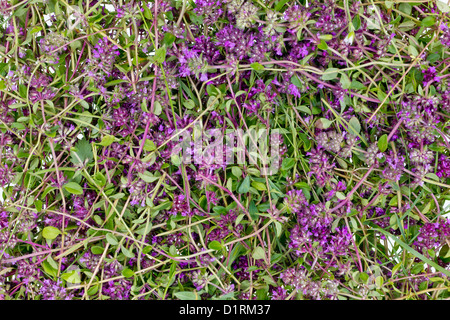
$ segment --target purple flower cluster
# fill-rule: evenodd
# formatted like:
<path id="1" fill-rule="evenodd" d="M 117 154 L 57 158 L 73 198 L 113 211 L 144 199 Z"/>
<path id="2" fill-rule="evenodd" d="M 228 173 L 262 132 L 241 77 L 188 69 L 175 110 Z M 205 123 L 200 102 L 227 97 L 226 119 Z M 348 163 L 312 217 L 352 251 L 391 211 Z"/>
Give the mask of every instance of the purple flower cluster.
<path id="1" fill-rule="evenodd" d="M 42 283 L 42 287 L 41 287 L 39 292 L 42 296 L 42 300 L 69 300 L 73 299 L 73 294 L 72 294 L 66 290 L 66 289 L 63 285 L 62 281 L 59 280 L 55 282 L 49 279 L 45 279 Z"/>
<path id="2" fill-rule="evenodd" d="M 441 27 L 442 33 L 443 33 L 440 39 L 442 44 L 448 47 L 450 47 L 450 29 L 447 24 L 442 24 Z"/>
<path id="3" fill-rule="evenodd" d="M 327 281 L 323 284 L 319 281 L 312 281 L 307 275 L 306 270 L 299 268 L 289 268 L 280 274 L 280 278 L 284 283 L 285 285 L 290 287 L 303 296 L 304 299 L 317 300 L 321 300 L 325 299 L 330 300 L 336 300 L 338 291 L 338 281 Z M 274 299 L 286 299 L 286 289 L 278 289 L 272 297 Z"/>
<path id="4" fill-rule="evenodd" d="M 250 278 L 251 274 L 249 270 L 250 264 L 249 260 L 247 256 L 241 256 L 233 263 L 232 268 L 237 271 L 235 271 L 236 278 L 237 277 L 242 281 L 251 279 Z M 262 265 L 261 260 L 254 260 L 254 265 L 258 268 L 252 271 L 252 277 L 257 277 L 256 274 L 261 271 Z"/>
<path id="5" fill-rule="evenodd" d="M 351 243 L 351 235 L 346 227 L 337 227 L 332 231 L 332 224 L 334 219 L 327 211 L 324 204 L 309 204 L 299 190 L 293 190 L 288 192 L 285 202 L 286 207 L 297 216 L 297 223 L 291 231 L 289 247 L 293 249 L 298 256 L 314 251 L 319 256 L 325 258 L 343 256 L 347 254 Z"/>
<path id="6" fill-rule="evenodd" d="M 447 156 L 443 154 L 442 153 L 439 157 L 438 166 L 436 175 L 441 178 L 443 178 L 445 179 L 450 177 L 450 158 Z"/>
<path id="7" fill-rule="evenodd" d="M 228 235 L 233 234 L 240 234 L 243 229 L 242 224 L 235 225 L 236 218 L 238 217 L 238 212 L 235 210 L 230 210 L 228 214 L 221 215 L 217 222 L 217 228 L 211 228 L 210 233 L 209 231 L 207 237 L 208 241 L 220 241 L 221 239 L 225 239 Z"/>
<path id="8" fill-rule="evenodd" d="M 445 219 L 447 220 L 442 219 L 441 221 L 432 223 L 426 223 L 420 228 L 419 233 L 414 244 L 420 252 L 426 253 L 427 249 L 435 250 L 439 248 L 443 245 L 447 243 L 448 239 L 450 236 L 450 219 Z"/>
<path id="9" fill-rule="evenodd" d="M 387 154 L 386 157 L 385 167 L 382 172 L 384 178 L 391 181 L 399 181 L 402 175 L 404 167 L 405 167 L 405 160 L 404 156 L 396 154 L 392 151 L 390 151 L 388 156 Z"/>
<path id="10" fill-rule="evenodd" d="M 312 176 L 314 175 L 318 185 L 322 187 L 326 185 L 330 181 L 332 177 L 332 170 L 336 165 L 330 161 L 330 157 L 326 154 L 322 148 L 319 147 L 314 149 L 307 153 L 309 157 L 310 170 L 308 175 Z"/>
<path id="11" fill-rule="evenodd" d="M 103 71 L 108 78 L 111 75 L 116 57 L 120 55 L 120 53 L 117 46 L 112 44 L 108 38 L 106 37 L 100 39 L 94 47 L 92 57 L 89 61 L 91 70 L 88 75 L 94 79 L 102 79 L 102 75 L 99 75 L 99 71 Z"/>
<path id="12" fill-rule="evenodd" d="M 205 24 L 209 25 L 215 23 L 220 17 L 223 13 L 221 0 L 195 0 L 196 7 L 194 8 L 194 12 L 198 14 L 199 15 L 203 16 L 203 20 Z"/>

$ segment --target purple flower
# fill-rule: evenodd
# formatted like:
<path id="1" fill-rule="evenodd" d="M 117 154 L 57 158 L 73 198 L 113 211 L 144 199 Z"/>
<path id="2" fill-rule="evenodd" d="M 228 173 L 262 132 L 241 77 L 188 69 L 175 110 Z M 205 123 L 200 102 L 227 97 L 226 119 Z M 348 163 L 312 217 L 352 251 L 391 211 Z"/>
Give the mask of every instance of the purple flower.
<path id="1" fill-rule="evenodd" d="M 450 220 L 449 219 L 445 220 L 442 220 L 438 222 L 431 223 L 427 223 L 420 228 L 419 233 L 414 244 L 421 252 L 425 252 L 429 249 L 434 250 L 439 249 L 443 245 L 447 243 L 446 240 L 450 235 Z"/>
<path id="2" fill-rule="evenodd" d="M 322 187 L 326 185 L 326 184 L 332 177 L 331 173 L 333 168 L 335 167 L 335 163 L 330 163 L 330 159 L 328 155 L 324 153 L 323 149 L 319 148 L 312 149 L 306 156 L 310 156 L 309 160 L 310 168 L 310 172 L 308 173 L 310 176 L 314 175 L 316 179 L 317 184 Z"/>
<path id="3" fill-rule="evenodd" d="M 399 181 L 402 175 L 405 164 L 405 162 L 404 164 L 405 159 L 404 157 L 395 153 L 391 150 L 388 156 L 387 154 L 386 157 L 385 167 L 382 172 L 383 174 L 383 178 L 393 181 Z"/>
<path id="4" fill-rule="evenodd" d="M 450 47 L 450 29 L 447 24 L 443 24 L 441 25 L 442 35 L 440 39 L 442 44 L 448 47 Z"/>
<path id="5" fill-rule="evenodd" d="M 288 87 L 288 93 L 293 95 L 294 96 L 298 98 L 301 98 L 301 93 L 300 93 L 298 88 L 294 84 L 290 84 Z"/>
<path id="6" fill-rule="evenodd" d="M 443 178 L 445 179 L 450 177 L 450 158 L 447 156 L 443 154 L 441 154 L 439 158 L 437 171 L 436 175 L 441 178 Z"/>
<path id="7" fill-rule="evenodd" d="M 422 72 L 424 76 L 423 82 L 424 86 L 426 86 L 434 82 L 439 82 L 441 77 L 437 76 L 437 71 L 435 67 L 429 67 L 428 69 L 424 70 L 422 70 Z"/>
<path id="8" fill-rule="evenodd" d="M 204 23 L 208 25 L 213 24 L 218 20 L 223 13 L 221 0 L 195 0 L 196 7 L 194 8 L 194 12 L 204 17 L 203 19 Z"/>
<path id="9" fill-rule="evenodd" d="M 286 300 L 288 296 L 288 293 L 286 289 L 282 287 L 278 287 L 272 290 L 272 296 L 271 300 Z"/>
<path id="10" fill-rule="evenodd" d="M 67 289 L 62 286 L 62 282 L 59 280 L 55 282 L 49 279 L 45 279 L 44 281 L 43 279 L 42 285 L 39 292 L 42 296 L 42 300 L 70 300 L 73 298 L 73 294 L 67 292 L 66 290 Z"/>
<path id="11" fill-rule="evenodd" d="M 289 27 L 288 31 L 292 33 L 295 33 L 306 27 L 308 21 L 311 15 L 311 13 L 304 7 L 300 5 L 294 5 L 290 7 L 284 12 L 284 19 L 289 22 Z"/>
<path id="12" fill-rule="evenodd" d="M 180 214 L 183 216 L 192 216 L 194 212 L 190 209 L 188 200 L 186 198 L 183 194 L 181 194 L 174 196 L 173 204 L 172 207 L 171 212 L 173 215 Z"/>

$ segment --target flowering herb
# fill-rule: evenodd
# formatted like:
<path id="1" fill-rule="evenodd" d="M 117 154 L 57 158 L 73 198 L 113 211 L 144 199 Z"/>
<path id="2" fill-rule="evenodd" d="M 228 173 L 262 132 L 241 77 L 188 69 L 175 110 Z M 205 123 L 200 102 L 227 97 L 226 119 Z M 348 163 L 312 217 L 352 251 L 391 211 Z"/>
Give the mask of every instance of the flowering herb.
<path id="1" fill-rule="evenodd" d="M 0 300 L 169 299 L 271 300 L 322 299 L 428 300 L 450 299 L 450 222 L 449 218 L 450 184 L 450 88 L 448 84 L 450 59 L 450 7 L 441 0 L 412 3 L 391 1 L 279 0 L 25 1 L 0 1 Z"/>

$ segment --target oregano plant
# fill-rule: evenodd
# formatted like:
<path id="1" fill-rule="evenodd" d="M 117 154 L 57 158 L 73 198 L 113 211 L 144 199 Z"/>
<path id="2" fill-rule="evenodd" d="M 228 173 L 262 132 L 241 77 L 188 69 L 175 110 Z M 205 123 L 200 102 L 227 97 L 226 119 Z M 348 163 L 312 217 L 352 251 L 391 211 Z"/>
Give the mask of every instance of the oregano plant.
<path id="1" fill-rule="evenodd" d="M 9 0 L 1 0 L 0 11 L 0 300 L 435 300 L 450 299 L 450 153 L 450 86 L 450 7 L 446 0 L 419 1 L 327 0 Z"/>

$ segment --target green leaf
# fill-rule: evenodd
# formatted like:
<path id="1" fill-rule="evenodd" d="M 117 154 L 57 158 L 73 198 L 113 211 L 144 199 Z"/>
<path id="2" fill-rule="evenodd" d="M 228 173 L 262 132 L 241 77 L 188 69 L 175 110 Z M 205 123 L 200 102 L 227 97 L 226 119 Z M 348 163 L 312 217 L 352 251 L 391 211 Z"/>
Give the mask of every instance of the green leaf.
<path id="1" fill-rule="evenodd" d="M 63 186 L 69 193 L 78 195 L 82 195 L 83 193 L 83 189 L 78 183 L 74 182 L 69 182 Z"/>
<path id="2" fill-rule="evenodd" d="M 367 282 L 369 278 L 369 275 L 367 273 L 363 272 L 362 271 L 359 275 L 359 277 L 364 283 L 368 283 Z"/>
<path id="3" fill-rule="evenodd" d="M 150 232 L 152 228 L 152 224 L 150 223 L 146 224 L 145 224 L 134 232 L 137 233 L 137 234 L 145 236 L 146 235 Z"/>
<path id="4" fill-rule="evenodd" d="M 397 27 L 400 29 L 400 30 L 406 32 L 411 30 L 415 28 L 416 27 L 416 23 L 410 20 L 407 21 L 402 23 Z"/>
<path id="5" fill-rule="evenodd" d="M 434 63 L 440 59 L 440 54 L 438 53 L 433 53 L 428 55 L 426 60 L 430 62 L 430 63 Z"/>
<path id="6" fill-rule="evenodd" d="M 132 270 L 128 268 L 124 268 L 122 271 L 122 275 L 127 278 L 129 278 L 135 275 L 135 272 Z"/>
<path id="7" fill-rule="evenodd" d="M 255 188 L 256 190 L 261 191 L 265 191 L 266 189 L 266 185 L 264 183 L 256 181 L 252 181 L 251 186 Z"/>
<path id="8" fill-rule="evenodd" d="M 149 111 L 147 105 L 147 101 L 148 100 L 144 99 L 143 100 L 141 103 L 141 110 L 144 112 L 148 113 Z"/>
<path id="9" fill-rule="evenodd" d="M 390 206 L 394 206 L 394 207 L 398 205 L 398 196 L 396 195 L 390 200 L 389 205 Z"/>
<path id="10" fill-rule="evenodd" d="M 165 61 L 166 55 L 166 47 L 164 44 L 163 46 L 157 49 L 154 57 L 156 62 L 161 64 L 161 63 Z"/>
<path id="11" fill-rule="evenodd" d="M 289 0 L 280 0 L 276 5 L 274 9 L 275 9 L 275 11 L 281 12 L 281 10 L 283 7 Z"/>
<path id="12" fill-rule="evenodd" d="M 28 11 L 28 8 L 26 6 L 22 6 L 16 9 L 15 10 L 13 14 L 13 16 L 21 17 L 22 16 Z"/>
<path id="13" fill-rule="evenodd" d="M 105 186 L 107 181 L 106 182 L 106 177 L 104 176 L 102 172 L 98 172 L 94 174 L 93 179 L 98 186 L 101 187 Z"/>
<path id="14" fill-rule="evenodd" d="M 129 258 L 134 258 L 135 256 L 132 252 L 123 246 L 121 246 L 121 250 L 124 255 Z"/>
<path id="15" fill-rule="evenodd" d="M 282 162 L 282 170 L 286 171 L 293 167 L 296 163 L 296 160 L 292 158 L 284 158 Z"/>
<path id="16" fill-rule="evenodd" d="M 236 226 L 241 222 L 245 215 L 246 214 L 241 214 L 236 218 L 235 223 Z"/>
<path id="17" fill-rule="evenodd" d="M 428 173 L 427 172 L 426 177 L 436 181 L 439 181 L 440 180 L 438 176 L 434 173 Z"/>
<path id="18" fill-rule="evenodd" d="M 257 266 L 250 266 L 252 267 L 248 267 L 247 272 L 255 271 L 259 269 L 259 267 Z"/>
<path id="19" fill-rule="evenodd" d="M 250 175 L 256 176 L 260 176 L 260 171 L 256 168 L 247 168 L 247 173 Z"/>
<path id="20" fill-rule="evenodd" d="M 175 154 L 172 154 L 171 156 L 171 160 L 172 164 L 178 167 L 180 166 L 182 161 L 179 155 Z"/>
<path id="21" fill-rule="evenodd" d="M 319 48 L 317 49 L 324 50 L 328 49 L 328 47 L 327 43 L 323 40 L 322 39 L 317 47 Z"/>
<path id="22" fill-rule="evenodd" d="M 356 14 L 352 21 L 352 23 L 354 27 L 355 31 L 359 29 L 361 25 L 360 15 Z"/>
<path id="23" fill-rule="evenodd" d="M 172 34 L 168 32 L 167 32 L 164 34 L 163 43 L 164 44 L 168 47 L 170 47 L 176 39 L 176 38 L 177 37 Z"/>
<path id="24" fill-rule="evenodd" d="M 26 86 L 23 84 L 19 84 L 19 95 L 23 98 L 27 98 L 27 86 Z"/>
<path id="25" fill-rule="evenodd" d="M 83 122 L 82 124 L 85 125 L 84 123 L 91 124 L 93 117 L 91 113 L 87 111 L 83 111 L 82 114 L 83 115 L 78 116 L 77 119 Z M 53 103 L 51 101 L 47 100 L 48 103 L 49 101 L 49 104 L 51 107 Z"/>
<path id="26" fill-rule="evenodd" d="M 299 133 L 299 136 L 300 138 L 303 142 L 304 146 L 304 150 L 307 151 L 311 148 L 312 144 L 310 139 L 309 138 L 307 134 L 303 133 Z"/>
<path id="27" fill-rule="evenodd" d="M 306 113 L 310 115 L 312 115 L 311 109 L 309 107 L 302 105 L 297 107 L 296 108 L 300 111 Z"/>
<path id="28" fill-rule="evenodd" d="M 195 292 L 183 291 L 185 292 L 178 292 L 173 294 L 179 299 L 182 300 L 200 300 L 199 295 Z"/>
<path id="29" fill-rule="evenodd" d="M 157 100 L 156 102 L 155 100 L 154 104 L 153 108 L 154 106 L 153 113 L 156 115 L 160 115 L 162 111 L 162 107 L 160 103 Z"/>
<path id="30" fill-rule="evenodd" d="M 213 209 L 214 212 L 218 214 L 224 214 L 224 215 L 228 213 L 228 211 L 225 207 L 221 206 L 214 206 Z"/>
<path id="31" fill-rule="evenodd" d="M 365 89 L 367 87 L 360 82 L 355 80 L 354 80 L 351 82 L 350 89 L 361 90 Z"/>
<path id="32" fill-rule="evenodd" d="M 144 143 L 144 147 L 142 148 L 146 151 L 150 151 L 148 152 L 155 150 L 156 150 L 156 146 L 154 142 L 148 139 L 146 139 Z"/>
<path id="33" fill-rule="evenodd" d="M 441 1 L 443 0 L 437 0 L 436 3 L 436 4 L 438 8 L 441 12 L 446 13 L 450 12 L 450 7 L 445 3 Z M 444 0 L 445 2 L 447 1 L 445 0 Z"/>
<path id="34" fill-rule="evenodd" d="M 264 259 L 265 257 L 265 252 L 263 248 L 259 246 L 255 248 L 252 254 L 252 256 L 253 258 L 258 260 L 260 259 Z"/>
<path id="35" fill-rule="evenodd" d="M 37 211 L 39 214 L 42 210 L 43 202 L 41 200 L 36 200 L 34 203 Z"/>
<path id="36" fill-rule="evenodd" d="M 71 270 L 61 274 L 61 278 L 68 282 L 73 284 L 77 284 L 81 282 L 81 280 L 79 271 L 75 270 Z"/>
<path id="37" fill-rule="evenodd" d="M 43 237 L 46 239 L 52 240 L 56 238 L 61 232 L 60 230 L 52 226 L 48 226 L 44 228 L 42 232 Z"/>
<path id="38" fill-rule="evenodd" d="M 379 288 L 383 287 L 384 279 L 382 276 L 379 276 L 375 278 L 375 283 L 378 288 Z"/>
<path id="39" fill-rule="evenodd" d="M 320 118 L 319 121 L 321 122 L 323 130 L 324 129 L 325 129 L 329 128 L 332 123 L 333 122 L 325 118 Z"/>
<path id="40" fill-rule="evenodd" d="M 95 295 L 98 291 L 99 289 L 99 285 L 94 285 L 90 287 L 87 292 L 88 295 L 91 296 Z"/>
<path id="41" fill-rule="evenodd" d="M 105 146 L 105 147 L 110 145 L 114 142 L 115 138 L 115 137 L 111 135 L 107 135 L 103 137 L 100 143 L 97 144 L 104 146 Z"/>
<path id="42" fill-rule="evenodd" d="M 408 3 L 401 3 L 399 6 L 399 10 L 403 12 L 408 15 L 411 15 L 412 10 L 412 6 Z"/>
<path id="43" fill-rule="evenodd" d="M 214 241 L 209 242 L 208 247 L 209 249 L 216 250 L 220 250 L 222 249 L 222 245 L 218 241 L 214 240 Z"/>
<path id="44" fill-rule="evenodd" d="M 344 200 L 346 197 L 344 193 L 340 192 L 336 192 L 336 197 L 341 200 Z"/>
<path id="45" fill-rule="evenodd" d="M 275 221 L 275 224 L 277 237 L 280 237 L 282 232 L 282 225 L 279 221 Z"/>
<path id="46" fill-rule="evenodd" d="M 116 79 L 118 80 L 114 80 L 109 82 L 104 85 L 104 87 L 112 86 L 115 85 L 126 82 L 126 80 L 120 79 Z"/>
<path id="47" fill-rule="evenodd" d="M 419 54 L 419 53 L 415 46 L 413 45 L 409 45 L 408 50 L 409 55 L 413 57 L 417 57 Z"/>
<path id="48" fill-rule="evenodd" d="M 434 16 L 427 16 L 426 18 L 421 21 L 421 26 L 426 27 L 430 27 L 434 25 L 436 21 Z"/>
<path id="49" fill-rule="evenodd" d="M 329 41 L 333 39 L 333 36 L 330 34 L 322 34 L 324 35 L 320 35 L 319 38 L 319 39 L 327 41 Z"/>
<path id="50" fill-rule="evenodd" d="M 250 187 L 250 178 L 251 177 L 247 176 L 246 177 L 239 187 L 238 189 L 238 193 L 247 193 L 249 191 Z"/>
<path id="51" fill-rule="evenodd" d="M 258 62 L 255 62 L 250 64 L 250 67 L 256 71 L 259 72 L 263 71 L 265 69 L 263 65 Z"/>
<path id="52" fill-rule="evenodd" d="M 43 267 L 44 271 L 45 272 L 51 276 L 54 277 L 58 276 L 57 275 L 57 271 L 58 269 L 56 265 L 56 268 L 52 266 L 52 265 L 49 261 L 50 258 L 53 263 L 54 263 L 54 260 L 50 257 L 49 256 L 46 260 L 41 263 L 42 267 Z"/>
<path id="53" fill-rule="evenodd" d="M 358 119 L 354 116 L 350 119 L 349 124 L 349 129 L 351 128 L 353 132 L 350 132 L 357 135 L 358 135 L 361 129 L 361 126 Z"/>
<path id="54" fill-rule="evenodd" d="M 195 108 L 195 102 L 193 100 L 189 99 L 189 100 L 184 101 L 183 105 L 188 109 L 190 109 L 190 110 Z"/>
<path id="55" fill-rule="evenodd" d="M 424 265 L 423 263 L 419 263 L 415 265 L 411 270 L 411 274 L 417 274 L 421 273 L 424 269 Z"/>
<path id="56" fill-rule="evenodd" d="M 379 139 L 377 143 L 378 145 L 379 150 L 382 152 L 386 151 L 386 150 L 388 146 L 388 142 L 387 138 L 388 138 L 387 134 L 383 134 Z"/>
<path id="57" fill-rule="evenodd" d="M 85 139 L 78 141 L 75 145 L 75 151 L 71 151 L 71 159 L 72 163 L 76 165 L 82 163 L 86 162 L 87 163 L 91 162 L 93 159 L 93 154 L 91 144 Z"/>
<path id="58" fill-rule="evenodd" d="M 301 82 L 298 77 L 298 76 L 295 75 L 291 77 L 291 83 L 295 85 L 297 88 L 302 89 L 303 86 Z"/>
<path id="59" fill-rule="evenodd" d="M 431 277 L 428 279 L 432 282 L 437 283 L 445 283 L 446 280 L 440 277 Z"/>
<path id="60" fill-rule="evenodd" d="M 119 199 L 120 199 L 124 196 L 126 195 L 123 193 L 117 193 L 117 194 L 110 196 L 110 199 L 114 200 Z"/>
<path id="61" fill-rule="evenodd" d="M 103 220 L 100 216 L 96 215 L 94 215 L 93 218 L 95 222 L 99 225 L 103 224 Z"/>
<path id="62" fill-rule="evenodd" d="M 104 250 L 104 248 L 100 246 L 93 246 L 92 248 L 91 246 L 91 251 L 94 255 L 98 255 L 103 254 Z"/>
<path id="63" fill-rule="evenodd" d="M 112 234 L 111 233 L 107 233 L 106 235 L 106 239 L 107 241 L 110 245 L 115 246 L 119 244 L 117 243 L 119 243 L 117 238 Z"/>
<path id="64" fill-rule="evenodd" d="M 349 89 L 351 86 L 351 82 L 348 76 L 344 73 L 341 74 L 340 82 L 343 89 Z"/>
<path id="65" fill-rule="evenodd" d="M 29 32 L 32 34 L 36 33 L 42 30 L 43 29 L 42 26 L 36 26 Z"/>
<path id="66" fill-rule="evenodd" d="M 240 178 L 238 177 L 242 176 L 242 171 L 239 167 L 235 166 L 231 169 L 232 171 L 232 173 L 235 177 Z"/>
<path id="67" fill-rule="evenodd" d="M 338 74 L 339 69 L 335 68 L 328 68 L 322 76 L 322 80 L 332 80 L 336 78 Z"/>
<path id="68" fill-rule="evenodd" d="M 188 14 L 192 23 L 196 25 L 202 25 L 203 23 L 203 18 L 202 16 L 198 16 L 192 11 L 188 11 Z"/>
<path id="69" fill-rule="evenodd" d="M 331 227 L 332 232 L 335 232 L 336 228 L 337 228 L 339 223 L 341 219 L 342 218 L 338 218 L 334 220 Z"/>

